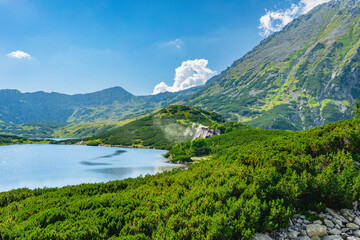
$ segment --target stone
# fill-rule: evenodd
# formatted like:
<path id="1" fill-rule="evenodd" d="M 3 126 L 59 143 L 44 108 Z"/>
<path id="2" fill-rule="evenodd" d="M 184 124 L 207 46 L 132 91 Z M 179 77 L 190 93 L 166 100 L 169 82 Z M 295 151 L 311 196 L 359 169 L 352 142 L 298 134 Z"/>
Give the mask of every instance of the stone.
<path id="1" fill-rule="evenodd" d="M 354 235 L 358 237 L 360 237 L 360 230 L 356 230 L 355 232 L 354 230 Z"/>
<path id="2" fill-rule="evenodd" d="M 307 236 L 307 234 L 305 230 L 301 230 L 300 233 L 301 231 L 301 235 L 306 236 Z"/>
<path id="3" fill-rule="evenodd" d="M 343 232 L 347 232 L 351 229 L 349 228 L 342 228 L 341 231 Z"/>
<path id="4" fill-rule="evenodd" d="M 323 223 L 319 220 L 317 220 L 313 222 L 315 223 L 313 224 L 317 224 L 321 225 Z"/>
<path id="5" fill-rule="evenodd" d="M 287 235 L 290 239 L 296 239 L 300 233 L 301 232 L 296 231 L 292 229 L 290 229 Z"/>
<path id="6" fill-rule="evenodd" d="M 253 237 L 253 240 L 271 240 L 273 239 L 269 236 L 265 234 L 257 233 L 255 233 Z"/>
<path id="7" fill-rule="evenodd" d="M 345 233 L 341 233 L 340 235 L 343 239 L 347 239 L 345 238 L 349 237 L 349 235 Z"/>
<path id="8" fill-rule="evenodd" d="M 348 209 L 341 209 L 340 212 L 347 220 L 351 222 L 352 221 L 354 221 L 354 217 L 350 212 Z"/>
<path id="9" fill-rule="evenodd" d="M 333 223 L 341 227 L 343 226 L 343 223 L 339 220 L 335 218 L 333 218 L 332 221 Z"/>
<path id="10" fill-rule="evenodd" d="M 316 236 L 314 236 L 310 238 L 312 239 L 310 240 L 321 240 L 320 237 Z"/>
<path id="11" fill-rule="evenodd" d="M 309 224 L 311 225 L 307 225 L 306 228 L 307 235 L 310 237 L 317 236 L 325 236 L 327 233 L 326 227 L 322 225 L 318 224 Z"/>
<path id="12" fill-rule="evenodd" d="M 341 234 L 341 230 L 334 228 L 332 229 L 328 232 L 332 235 L 340 235 Z"/>
<path id="13" fill-rule="evenodd" d="M 355 224 L 360 226 L 360 218 L 356 217 L 355 218 L 354 222 Z"/>
<path id="14" fill-rule="evenodd" d="M 345 225 L 348 227 L 346 228 L 350 228 L 352 230 L 358 230 L 359 228 L 359 226 L 353 223 L 349 223 Z"/>
<path id="15" fill-rule="evenodd" d="M 332 228 L 335 226 L 333 222 L 327 219 L 325 219 L 324 222 L 327 227 Z"/>
<path id="16" fill-rule="evenodd" d="M 307 236 L 304 236 L 299 239 L 301 240 L 309 240 L 311 239 Z"/>
<path id="17" fill-rule="evenodd" d="M 326 211 L 335 218 L 339 220 L 344 223 L 350 222 L 342 216 L 338 214 L 333 210 L 329 208 L 326 208 Z"/>
<path id="18" fill-rule="evenodd" d="M 343 238 L 339 235 L 328 235 L 323 238 L 321 239 L 324 240 L 343 240 Z"/>
<path id="19" fill-rule="evenodd" d="M 347 240 L 359 240 L 359 238 L 353 236 L 349 236 L 348 238 L 347 236 Z"/>

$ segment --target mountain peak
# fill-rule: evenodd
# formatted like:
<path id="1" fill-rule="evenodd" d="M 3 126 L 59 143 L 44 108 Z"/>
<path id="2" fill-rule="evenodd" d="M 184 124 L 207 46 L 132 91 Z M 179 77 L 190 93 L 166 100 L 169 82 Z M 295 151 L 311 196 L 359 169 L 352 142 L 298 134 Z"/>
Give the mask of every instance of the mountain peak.
<path id="1" fill-rule="evenodd" d="M 235 62 L 214 81 L 198 93 L 187 99 L 185 103 L 216 111 L 230 119 L 249 123 L 256 127 L 300 130 L 351 117 L 352 103 L 360 94 L 360 0 L 346 0 L 344 1 L 334 1 L 321 5 L 290 23 L 281 31 L 273 34 L 264 40 L 251 51 Z"/>

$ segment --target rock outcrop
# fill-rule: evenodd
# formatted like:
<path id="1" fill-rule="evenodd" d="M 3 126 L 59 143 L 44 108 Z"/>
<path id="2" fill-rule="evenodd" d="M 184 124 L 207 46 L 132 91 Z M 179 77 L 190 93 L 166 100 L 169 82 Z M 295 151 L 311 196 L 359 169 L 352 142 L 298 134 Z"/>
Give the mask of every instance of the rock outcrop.
<path id="1" fill-rule="evenodd" d="M 216 130 L 212 129 L 207 126 L 200 125 L 197 129 L 195 134 L 192 140 L 192 141 L 198 138 L 204 138 L 204 139 L 219 135 L 221 134 L 220 130 Z"/>

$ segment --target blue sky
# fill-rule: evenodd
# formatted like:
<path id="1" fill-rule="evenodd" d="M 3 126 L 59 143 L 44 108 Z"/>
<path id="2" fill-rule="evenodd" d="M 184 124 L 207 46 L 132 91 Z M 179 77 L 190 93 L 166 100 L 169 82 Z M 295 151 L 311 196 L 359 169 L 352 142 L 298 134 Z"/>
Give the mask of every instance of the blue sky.
<path id="1" fill-rule="evenodd" d="M 205 58 L 208 62 L 207 68 L 220 73 L 260 42 L 264 37 L 259 34 L 260 18 L 266 14 L 273 17 L 272 27 L 282 28 L 274 23 L 283 19 L 274 13 L 283 14 L 300 1 L 274 0 L 178 0 L 30 0 L 0 0 L 0 89 L 18 89 L 24 92 L 31 92 L 41 90 L 48 92 L 54 91 L 72 94 L 91 92 L 119 85 L 135 95 L 151 94 L 155 86 L 161 82 L 171 86 L 174 82 L 175 69 L 181 66 L 185 61 Z M 311 0 L 299 0 L 305 2 Z"/>

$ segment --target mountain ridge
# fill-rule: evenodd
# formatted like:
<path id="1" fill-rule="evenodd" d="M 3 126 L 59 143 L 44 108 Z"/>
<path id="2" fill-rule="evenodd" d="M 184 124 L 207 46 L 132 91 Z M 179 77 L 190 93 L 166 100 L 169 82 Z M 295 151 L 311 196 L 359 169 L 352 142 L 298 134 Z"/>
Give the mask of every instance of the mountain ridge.
<path id="1" fill-rule="evenodd" d="M 218 76 L 216 80 L 207 85 L 198 92 L 183 101 L 186 104 L 217 112 L 233 120 L 247 123 L 256 127 L 282 129 L 301 130 L 310 128 L 327 123 L 351 118 L 352 104 L 360 93 L 359 72 L 360 43 L 359 38 L 360 2 L 356 0 L 345 0 L 343 1 L 332 1 L 321 5 L 315 8 L 307 14 L 301 16 L 290 23 L 279 32 L 275 33 L 263 40 L 260 44 L 236 61 Z"/>

